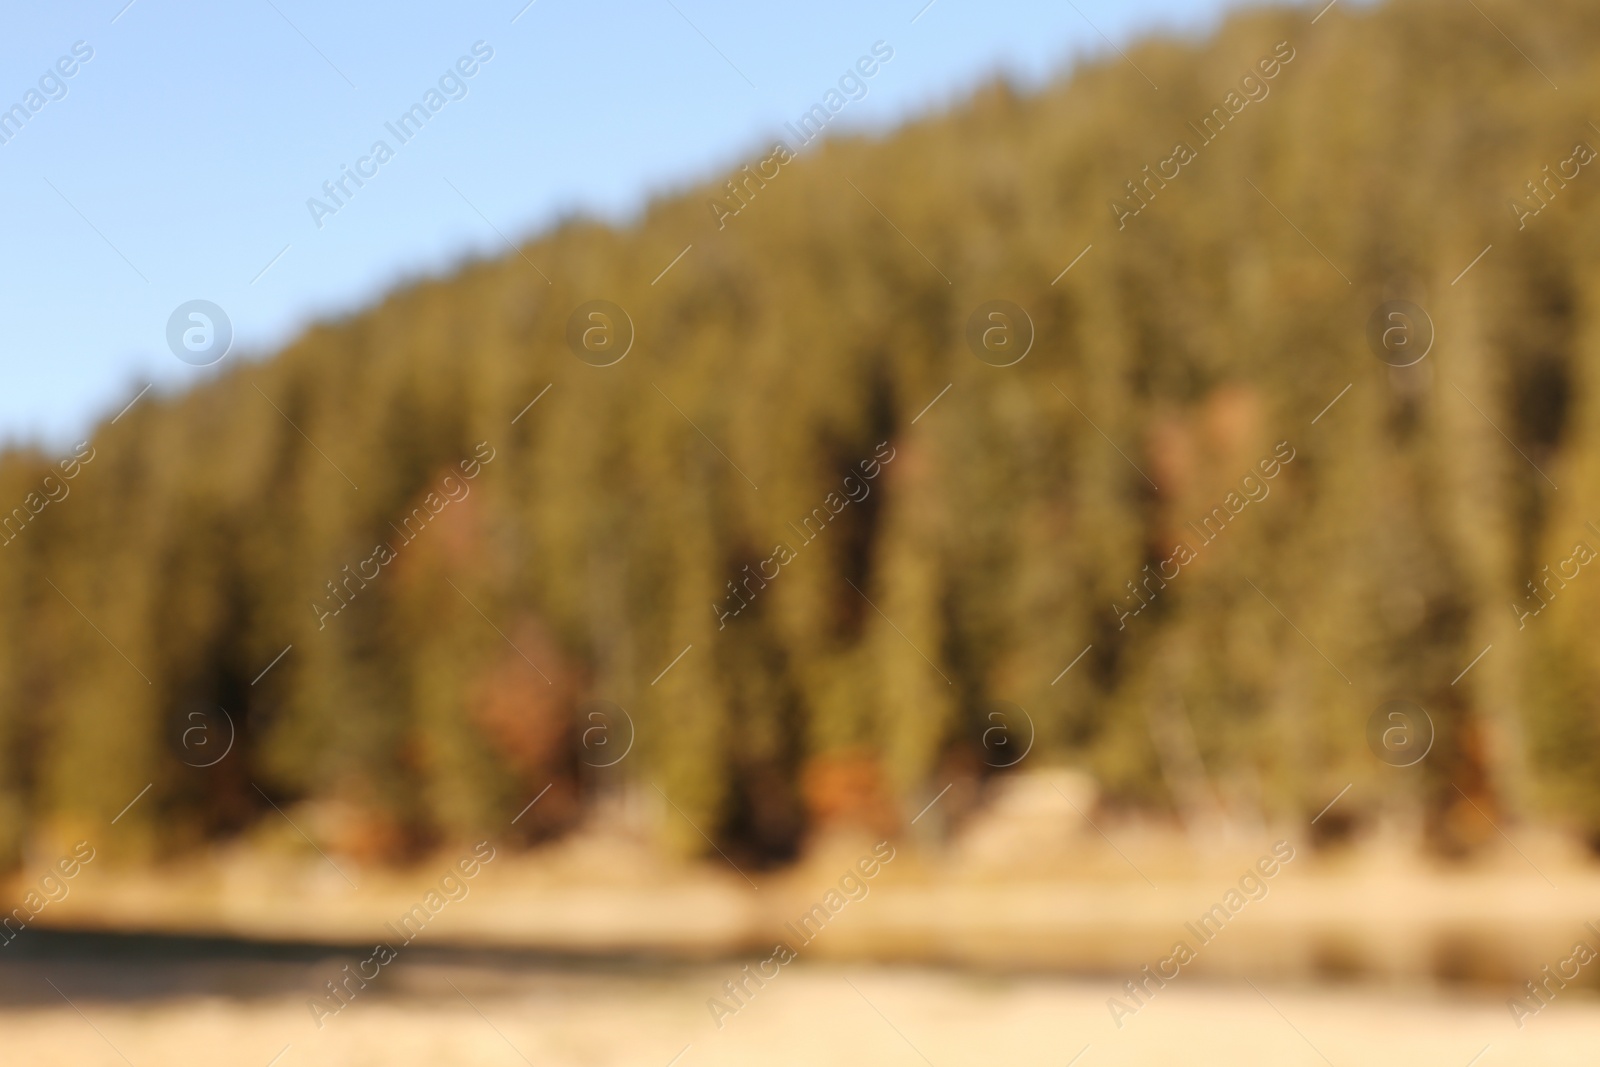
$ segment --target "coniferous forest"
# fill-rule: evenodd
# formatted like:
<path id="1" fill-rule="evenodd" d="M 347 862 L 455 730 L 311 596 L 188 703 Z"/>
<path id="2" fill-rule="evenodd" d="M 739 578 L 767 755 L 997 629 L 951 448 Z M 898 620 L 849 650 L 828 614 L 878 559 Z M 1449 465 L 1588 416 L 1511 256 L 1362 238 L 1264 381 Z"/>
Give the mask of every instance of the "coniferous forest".
<path id="1" fill-rule="evenodd" d="M 835 123 L 807 145 L 782 130 L 700 185 L 664 193 L 626 226 L 572 218 L 505 255 L 407 286 L 272 353 L 235 353 L 192 390 L 148 395 L 62 452 L 15 447 L 0 462 L 0 863 L 109 819 L 150 784 L 105 848 L 135 862 L 183 853 L 307 804 L 338 805 L 351 829 L 335 846 L 390 860 L 506 824 L 549 785 L 513 830 L 528 844 L 569 830 L 598 797 L 627 783 L 671 797 L 673 845 L 780 862 L 834 818 L 900 830 L 948 780 L 1005 774 L 1013 753 L 1092 774 L 1108 804 L 1185 824 L 1309 818 L 1348 782 L 1360 784 L 1317 830 L 1326 840 L 1361 831 L 1381 808 L 1411 811 L 1432 848 L 1470 850 L 1482 820 L 1543 821 L 1600 843 L 1600 576 L 1600 405 L 1599 25 L 1588 2 L 1396 1 L 1244 11 L 1201 42 L 1159 38 L 1079 63 L 1038 90 L 995 81 L 948 110 L 872 135 Z M 1403 769 L 1375 758 L 1374 717 L 1393 700 L 1426 712 L 1427 756 Z"/>

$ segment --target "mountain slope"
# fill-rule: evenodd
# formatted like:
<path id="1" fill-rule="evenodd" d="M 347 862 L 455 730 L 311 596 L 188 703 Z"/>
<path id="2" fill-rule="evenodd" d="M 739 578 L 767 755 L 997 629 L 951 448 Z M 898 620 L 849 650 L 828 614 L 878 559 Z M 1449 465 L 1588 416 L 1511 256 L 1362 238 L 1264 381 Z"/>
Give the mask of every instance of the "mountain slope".
<path id="1" fill-rule="evenodd" d="M 1335 832 L 1386 805 L 1407 804 L 1447 846 L 1493 835 L 1469 807 L 1600 826 L 1592 633 L 1600 586 L 1569 572 L 1596 494 L 1594 178 L 1576 145 L 1594 145 L 1600 31 L 1576 0 L 1527 9 L 1483 3 L 1538 68 L 1468 4 L 1398 0 L 1376 8 L 1244 12 L 1202 44 L 1155 39 L 1027 97 L 997 83 L 960 108 L 882 137 L 828 139 L 777 165 L 760 145 L 739 188 L 709 187 L 662 200 L 627 231 L 579 222 L 308 333 L 278 355 L 98 428 L 70 482 L 53 458 L 13 451 L 0 460 L 0 499 L 23 508 L 0 552 L 0 803 L 12 858 L 32 836 L 96 832 L 149 782 L 107 846 L 141 856 L 252 828 L 277 804 L 306 803 L 321 841 L 380 856 L 505 824 L 540 789 L 552 789 L 514 828 L 531 838 L 567 827 L 587 801 L 625 781 L 656 785 L 682 813 L 665 824 L 689 848 L 716 841 L 752 858 L 787 856 L 807 829 L 834 817 L 898 826 L 944 785 L 1026 758 L 1082 764 L 1121 802 L 1174 811 L 1191 825 L 1313 814 L 1347 783 L 1358 783 L 1326 825 Z M 1374 760 L 1367 720 L 1391 698 L 1426 707 L 1436 734 L 1425 761 L 1402 771 Z M 1367 340 L 1374 309 L 1399 298 L 1425 307 L 1438 336 L 1426 359 L 1401 369 L 1379 362 Z M 1035 339 L 1021 363 L 974 353 L 992 299 L 1025 308 Z M 635 336 L 620 363 L 569 342 L 628 324 L 573 314 L 594 299 L 621 306 Z"/>

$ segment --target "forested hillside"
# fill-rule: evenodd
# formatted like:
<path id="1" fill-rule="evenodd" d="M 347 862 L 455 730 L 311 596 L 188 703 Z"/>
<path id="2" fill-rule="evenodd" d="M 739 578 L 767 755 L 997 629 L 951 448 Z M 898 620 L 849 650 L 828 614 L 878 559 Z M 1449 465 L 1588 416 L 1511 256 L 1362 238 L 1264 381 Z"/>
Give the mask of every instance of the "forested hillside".
<path id="1" fill-rule="evenodd" d="M 1319 829 L 1334 833 L 1410 809 L 1441 848 L 1493 835 L 1480 817 L 1544 819 L 1600 835 L 1600 582 L 1584 565 L 1600 545 L 1600 237 L 1596 221 L 1600 27 L 1587 0 L 1399 0 L 1246 12 L 1202 43 L 1159 39 L 1080 65 L 1037 94 L 994 83 L 960 106 L 882 136 L 750 145 L 747 170 L 660 199 L 626 229 L 573 220 L 501 258 L 403 289 L 360 315 L 318 325 L 270 359 L 231 357 L 216 377 L 178 397 L 147 396 L 69 457 L 11 450 L 0 466 L 0 857 L 14 863 L 33 839 L 100 829 L 147 785 L 105 847 L 132 858 L 171 854 L 316 804 L 345 814 L 331 846 L 389 858 L 474 832 L 506 836 L 511 817 L 551 785 L 509 832 L 529 841 L 567 829 L 596 795 L 625 780 L 670 796 L 678 844 L 781 859 L 828 818 L 901 827 L 947 782 L 1010 763 L 1034 727 L 1030 764 L 1074 764 L 1095 775 L 1110 802 L 1205 823 L 1310 817 L 1349 782 L 1357 785 Z M 1424 760 L 1404 769 L 1375 759 L 1368 719 L 1390 699 L 1426 708 L 1437 733 Z M 1401 368 L 1377 359 L 1368 321 L 1392 299 L 1426 308 L 1435 336 L 1425 359 Z"/>

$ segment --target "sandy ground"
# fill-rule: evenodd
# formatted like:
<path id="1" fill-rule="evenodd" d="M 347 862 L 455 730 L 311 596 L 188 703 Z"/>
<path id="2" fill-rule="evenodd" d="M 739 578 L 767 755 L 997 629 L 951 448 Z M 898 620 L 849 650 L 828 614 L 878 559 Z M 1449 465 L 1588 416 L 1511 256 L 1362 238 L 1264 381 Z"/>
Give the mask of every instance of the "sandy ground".
<path id="1" fill-rule="evenodd" d="M 1600 1003 L 1578 996 L 1554 1003 L 1519 1032 L 1501 1001 L 1488 996 L 1363 988 L 1337 989 L 1181 981 L 1166 987 L 1119 1031 L 1106 1011 L 1112 980 L 987 977 L 924 970 L 824 964 L 793 964 L 718 1029 L 704 1004 L 737 969 L 731 964 L 667 969 L 591 966 L 509 968 L 452 961 L 401 961 L 318 1030 L 305 996 L 335 961 L 293 963 L 265 985 L 305 985 L 244 995 L 196 992 L 143 997 L 138 986 L 147 964 L 129 960 L 117 994 L 80 965 L 42 962 L 12 969 L 0 1025 L 7 1063 L 93 1067 L 206 1064 L 355 1067 L 569 1065 L 573 1067 L 743 1065 L 1076 1065 L 1193 1064 L 1468 1066 L 1593 1064 Z M 175 980 L 227 985 L 227 968 L 209 967 Z"/>
<path id="2" fill-rule="evenodd" d="M 1524 981 L 1569 956 L 1575 940 L 1600 938 L 1600 865 L 1562 841 L 1520 830 L 1518 845 L 1486 850 L 1470 865 L 1450 865 L 1380 841 L 1353 852 L 1318 854 L 1294 827 L 1204 850 L 1138 824 L 1090 824 L 1049 781 L 1019 780 L 986 818 L 944 844 L 909 840 L 858 884 L 845 878 L 878 848 L 870 838 L 826 840 L 791 869 L 745 872 L 728 863 L 673 864 L 644 845 L 651 835 L 601 828 L 534 853 L 499 855 L 457 888 L 459 899 L 433 898 L 424 930 L 336 1013 L 318 1020 L 308 1003 L 414 914 L 463 856 L 451 851 L 406 871 L 365 868 L 339 853 L 225 848 L 152 869 L 93 862 L 0 953 L 0 1064 L 177 1067 L 632 1065 L 1040 1065 L 1227 1064 L 1446 1067 L 1593 1064 L 1600 1030 L 1600 965 L 1593 965 L 1520 1030 L 1506 1005 Z M 1219 903 L 1235 912 L 1194 961 L 1118 1028 L 1107 1003 L 1142 964 L 1156 964 Z M 719 1026 L 707 1003 L 821 906 L 832 909 L 825 930 Z M 21 901 L 47 868 L 31 865 L 4 888 Z M 1262 867 L 1280 840 L 1285 861 Z"/>

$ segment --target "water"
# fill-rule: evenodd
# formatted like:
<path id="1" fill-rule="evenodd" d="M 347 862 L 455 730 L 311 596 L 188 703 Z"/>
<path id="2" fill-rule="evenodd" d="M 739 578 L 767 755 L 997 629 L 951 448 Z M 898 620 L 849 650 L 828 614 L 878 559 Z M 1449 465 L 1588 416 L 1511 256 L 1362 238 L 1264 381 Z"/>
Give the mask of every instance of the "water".
<path id="1" fill-rule="evenodd" d="M 741 976 L 744 959 L 686 964 L 636 958 L 583 959 L 530 952 L 417 946 L 403 950 L 336 1011 L 309 1007 L 325 983 L 372 956 L 372 947 L 35 930 L 0 951 L 0 1024 L 9 1063 L 48 1065 L 339 1065 L 463 1065 L 656 1065 L 743 1064 L 918 1065 L 1004 1064 L 1097 1067 L 1110 1064 L 1447 1065 L 1487 1067 L 1592 1063 L 1600 1005 L 1572 990 L 1518 1030 L 1496 990 L 1306 986 L 1217 982 L 1186 976 L 1160 990 L 1117 1029 L 1105 1002 L 1119 991 L 1110 977 L 986 974 L 915 967 L 824 964 L 799 959 L 735 1001 L 723 987 Z"/>

